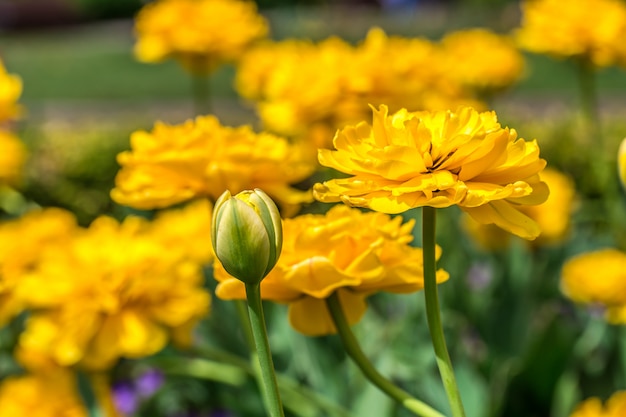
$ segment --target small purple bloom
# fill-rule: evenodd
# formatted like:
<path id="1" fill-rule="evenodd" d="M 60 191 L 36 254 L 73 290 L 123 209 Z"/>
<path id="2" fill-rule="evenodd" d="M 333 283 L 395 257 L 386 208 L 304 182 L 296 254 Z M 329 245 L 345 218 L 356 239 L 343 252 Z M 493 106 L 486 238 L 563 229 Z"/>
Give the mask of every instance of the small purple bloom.
<path id="1" fill-rule="evenodd" d="M 164 376 L 159 370 L 155 369 L 150 369 L 140 375 L 135 381 L 135 388 L 137 393 L 140 397 L 145 398 L 152 396 L 163 385 L 164 381 Z"/>
<path id="2" fill-rule="evenodd" d="M 133 415 L 137 410 L 139 403 L 138 398 L 133 387 L 130 383 L 124 382 L 126 383 L 119 383 L 114 385 L 112 391 L 113 399 L 116 409 L 120 412 L 125 415 Z"/>

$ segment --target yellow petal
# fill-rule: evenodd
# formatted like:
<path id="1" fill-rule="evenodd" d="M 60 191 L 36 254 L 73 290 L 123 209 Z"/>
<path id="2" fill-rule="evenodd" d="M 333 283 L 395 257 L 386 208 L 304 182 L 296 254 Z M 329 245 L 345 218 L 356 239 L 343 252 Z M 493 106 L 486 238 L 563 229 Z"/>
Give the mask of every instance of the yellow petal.
<path id="1" fill-rule="evenodd" d="M 294 329 L 308 336 L 318 336 L 336 333 L 336 329 L 326 305 L 326 301 L 310 297 L 305 297 L 297 301 L 290 303 L 288 315 L 290 323 Z M 344 313 L 349 324 L 354 324 L 360 320 L 367 308 L 367 306 L 364 295 L 356 294 L 349 291 L 339 290 L 338 294 Z"/>

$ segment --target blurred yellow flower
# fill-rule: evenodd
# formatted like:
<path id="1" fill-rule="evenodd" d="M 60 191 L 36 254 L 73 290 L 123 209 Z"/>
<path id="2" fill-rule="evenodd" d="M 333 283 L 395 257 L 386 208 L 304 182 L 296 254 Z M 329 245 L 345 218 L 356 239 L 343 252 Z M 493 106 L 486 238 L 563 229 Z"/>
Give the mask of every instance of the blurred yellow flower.
<path id="1" fill-rule="evenodd" d="M 523 238 L 534 239 L 541 233 L 538 224 L 518 209 L 523 205 L 541 204 L 549 195 L 548 187 L 538 177 L 546 162 L 539 158 L 539 149 L 536 141 L 527 142 L 518 138 L 515 129 L 501 128 L 494 111 L 481 113 L 469 107 L 461 107 L 458 111 L 408 112 L 405 108 L 390 116 L 386 106 L 382 105 L 374 113 L 372 127 L 364 122 L 345 128 L 337 133 L 333 141 L 336 150 L 319 149 L 320 164 L 354 176 L 348 178 L 334 179 L 314 186 L 314 197 L 323 202 L 343 202 L 349 205 L 392 214 L 423 206 L 440 208 L 457 205 L 480 223 L 496 225 Z"/>
<path id="2" fill-rule="evenodd" d="M 609 398 L 603 406 L 601 399 L 594 397 L 590 398 L 579 404 L 570 416 L 571 417 L 621 417 L 626 415 L 626 391 L 618 391 Z"/>
<path id="3" fill-rule="evenodd" d="M 618 172 L 619 178 L 623 188 L 626 190 L 626 138 L 622 140 L 622 141 L 618 151 Z"/>
<path id="4" fill-rule="evenodd" d="M 158 0 L 147 5 L 137 14 L 135 29 L 137 40 L 135 47 L 135 56 L 142 62 L 159 62 L 171 57 L 175 58 L 194 73 L 208 73 L 220 64 L 236 60 L 253 41 L 265 37 L 268 32 L 268 25 L 265 19 L 257 13 L 256 5 L 253 1 L 237 0 Z"/>
<path id="5" fill-rule="evenodd" d="M 199 199 L 191 202 L 182 208 L 160 211 L 150 225 L 149 232 L 154 234 L 154 239 L 159 241 L 172 250 L 181 250 L 193 260 L 201 264 L 207 264 L 212 261 L 214 255 L 211 244 L 207 242 L 211 232 L 212 204 L 206 199 Z"/>
<path id="6" fill-rule="evenodd" d="M 570 229 L 571 217 L 574 207 L 576 192 L 573 180 L 564 174 L 552 168 L 545 168 L 540 175 L 540 179 L 545 182 L 550 190 L 550 194 L 544 203 L 537 205 L 520 206 L 519 210 L 536 222 L 539 226 L 541 233 L 537 239 L 532 242 L 533 246 L 557 244 L 567 238 Z M 478 223 L 469 216 L 464 216 L 463 225 L 472 237 L 483 247 L 490 250 L 502 249 L 507 245 L 511 235 L 493 225 L 487 225 Z"/>
<path id="7" fill-rule="evenodd" d="M 191 326 L 207 314 L 210 298 L 203 286 L 203 276 L 200 264 L 192 259 L 186 248 L 169 247 L 170 237 L 160 241 L 148 222 L 139 218 L 129 217 L 122 224 L 109 217 L 101 217 L 94 221 L 89 228 L 77 231 L 71 240 L 61 245 L 49 245 L 43 249 L 31 272 L 25 273 L 15 291 L 15 296 L 24 301 L 32 311 L 19 342 L 20 348 L 36 355 L 48 356 L 63 367 L 78 364 L 89 369 L 106 369 L 121 357 L 136 358 L 154 354 L 163 348 L 171 337 L 180 336 L 184 338 L 175 342 L 189 343 Z"/>
<path id="8" fill-rule="evenodd" d="M 245 54 L 237 68 L 236 87 L 242 96 L 254 102 L 265 129 L 284 135 L 312 139 L 318 147 L 331 147 L 332 135 L 337 128 L 349 123 L 355 123 L 365 118 L 369 112 L 368 103 L 386 103 L 392 110 L 406 107 L 426 109 L 445 109 L 463 104 L 480 105 L 471 93 L 450 76 L 439 47 L 425 38 L 408 38 L 397 36 L 388 36 L 379 28 L 371 29 L 363 41 L 354 46 L 334 36 L 317 43 L 299 40 L 265 43 Z"/>
<path id="9" fill-rule="evenodd" d="M 0 415 L 4 417 L 87 417 L 88 413 L 81 401 L 76 384 L 76 378 L 70 371 L 60 370 L 53 374 L 40 374 L 8 377 L 0 382 Z"/>
<path id="10" fill-rule="evenodd" d="M 350 324 L 358 322 L 367 309 L 365 298 L 377 292 L 407 293 L 422 290 L 423 284 L 422 250 L 411 246 L 414 221 L 403 223 L 400 215 L 393 218 L 382 213 L 366 212 L 340 205 L 332 208 L 324 215 L 310 214 L 284 220 L 282 253 L 275 268 L 261 282 L 261 296 L 265 299 L 289 304 L 289 320 L 295 329 L 307 335 L 322 335 L 336 332 L 324 300 L 336 291 Z M 215 295 L 223 299 L 245 299 L 245 290 L 242 282 L 230 276 L 216 261 L 214 275 L 219 282 Z M 438 270 L 437 282 L 444 282 L 449 276 L 444 270 Z M 438 247 L 437 258 L 441 254 Z"/>
<path id="11" fill-rule="evenodd" d="M 7 131 L 0 130 L 0 186 L 7 185 L 16 185 L 18 184 L 22 174 L 22 168 L 25 162 L 27 154 L 25 145 L 16 137 Z"/>
<path id="12" fill-rule="evenodd" d="M 562 1 L 556 0 L 523 0 L 522 5 L 522 23 L 516 34 L 520 46 L 532 52 L 548 54 L 558 57 L 577 57 L 585 59 L 600 67 L 613 65 L 619 60 L 626 33 L 626 8 L 620 0 L 569 0 L 565 8 Z"/>
<path id="13" fill-rule="evenodd" d="M 0 326 L 4 325 L 9 320 L 25 308 L 25 302 L 16 296 L 16 292 L 25 275 L 35 267 L 41 253 L 49 246 L 62 246 L 70 239 L 78 228 L 74 216 L 69 212 L 54 208 L 29 212 L 18 219 L 0 223 Z"/>
<path id="14" fill-rule="evenodd" d="M 309 177 L 315 169 L 316 162 L 310 148 L 290 143 L 285 139 L 268 133 L 255 134 L 249 126 L 234 128 L 222 126 L 214 116 L 203 116 L 179 125 L 169 125 L 157 122 L 151 132 L 141 131 L 134 132 L 131 137 L 131 150 L 118 154 L 118 161 L 121 166 L 116 178 L 116 185 L 110 196 L 118 203 L 140 209 L 163 208 L 198 197 L 208 197 L 214 201 L 226 190 L 237 193 L 246 189 L 261 188 L 276 202 L 286 215 L 295 213 L 302 203 L 313 201 L 310 191 L 301 191 L 289 186 Z"/>
<path id="15" fill-rule="evenodd" d="M 17 103 L 22 91 L 22 81 L 18 76 L 7 73 L 2 61 L 0 59 L 0 126 L 6 121 L 14 119 L 20 115 L 22 111 L 21 107 Z"/>
<path id="16" fill-rule="evenodd" d="M 481 92 L 490 92 L 508 87 L 519 81 L 523 73 L 524 67 L 524 59 L 511 38 L 507 36 L 497 34 L 487 29 L 476 28 L 447 33 L 441 41 L 443 56 L 447 63 L 449 74 L 461 84 Z"/>
<path id="17" fill-rule="evenodd" d="M 607 308 L 606 315 L 608 321 L 612 323 L 626 323 L 626 253 L 616 249 L 609 248 L 578 255 L 566 261 L 562 270 L 560 285 L 563 293 L 575 302 L 585 304 L 601 304 Z M 601 270 L 601 276 L 589 272 Z"/>

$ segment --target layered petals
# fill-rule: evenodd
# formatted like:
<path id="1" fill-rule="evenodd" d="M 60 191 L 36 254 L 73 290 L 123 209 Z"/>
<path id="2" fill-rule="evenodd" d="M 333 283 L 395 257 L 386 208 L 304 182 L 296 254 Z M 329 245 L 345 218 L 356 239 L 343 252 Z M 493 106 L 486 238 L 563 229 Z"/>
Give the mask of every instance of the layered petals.
<path id="1" fill-rule="evenodd" d="M 214 116 L 205 116 L 177 125 L 156 124 L 151 132 L 137 131 L 131 135 L 131 150 L 117 155 L 121 169 L 116 176 L 116 186 L 110 194 L 117 203 L 141 209 L 163 208 L 198 197 L 207 197 L 214 201 L 225 191 L 229 190 L 234 194 L 247 189 L 261 188 L 275 200 L 282 210 L 292 214 L 304 203 L 313 200 L 310 192 L 298 190 L 290 186 L 307 178 L 315 169 L 315 160 L 309 148 L 290 143 L 284 138 L 265 133 L 256 134 L 247 126 L 235 128 L 222 126 Z"/>
<path id="2" fill-rule="evenodd" d="M 165 213 L 152 223 L 137 217 L 128 217 L 122 224 L 109 217 L 99 217 L 87 228 L 81 228 L 72 223 L 73 218 L 66 219 L 62 211 L 48 211 L 33 217 L 42 242 L 32 249 L 37 251 L 20 264 L 6 263 L 13 285 L 10 295 L 23 308 L 31 311 L 19 340 L 18 353 L 30 357 L 40 357 L 62 366 L 77 366 L 91 370 L 103 370 L 112 366 L 121 358 L 139 358 L 157 353 L 172 340 L 189 342 L 192 326 L 208 313 L 210 296 L 203 286 L 202 266 L 208 260 L 206 252 L 193 250 L 194 245 L 205 245 L 211 227 L 196 218 L 198 214 L 210 219 L 210 208 L 205 201 Z M 181 231 L 193 226 L 203 234 L 201 243 L 190 233 L 187 242 L 172 236 L 172 225 L 178 225 Z M 28 230 L 23 226 L 12 231 Z"/>
<path id="3" fill-rule="evenodd" d="M 160 0 L 145 6 L 138 14 L 135 23 L 135 31 L 137 38 L 134 52 L 137 59 L 143 62 L 159 62 L 170 57 L 176 58 L 187 68 L 193 72 L 204 73 L 211 71 L 219 64 L 237 59 L 252 42 L 266 36 L 268 32 L 268 25 L 265 19 L 257 13 L 255 2 L 240 0 Z"/>
<path id="4" fill-rule="evenodd" d="M 341 205 L 332 208 L 324 215 L 307 214 L 283 221 L 283 248 L 281 256 L 276 266 L 261 283 L 261 297 L 265 299 L 288 304 L 290 322 L 295 329 L 307 335 L 321 335 L 336 332 L 324 300 L 333 294 L 338 294 L 349 323 L 355 324 L 366 311 L 366 297 L 380 291 L 407 293 L 423 289 L 422 251 L 411 246 L 413 221 L 403 223 L 400 217 L 392 218 L 382 213 L 364 212 Z M 214 266 L 214 276 L 219 282 L 216 291 L 218 297 L 226 299 L 245 299 L 244 285 L 226 272 L 217 262 Z M 444 282 L 449 276 L 444 270 L 438 270 L 437 282 Z"/>
<path id="5" fill-rule="evenodd" d="M 500 127 L 494 112 L 480 113 L 469 107 L 462 107 L 456 112 L 447 111 L 429 112 L 409 112 L 404 109 L 390 115 L 386 106 L 382 105 L 375 111 L 371 127 L 364 123 L 347 127 L 337 133 L 334 139 L 335 150 L 319 149 L 318 158 L 321 164 L 353 176 L 314 185 L 314 196 L 322 202 L 343 202 L 352 206 L 368 208 L 386 213 L 400 213 L 415 207 L 428 206 L 440 208 L 457 205 L 481 223 L 493 223 L 513 233 L 528 239 L 535 239 L 541 233 L 534 221 L 517 210 L 520 205 L 539 204 L 547 199 L 549 191 L 538 175 L 547 163 L 539 157 L 539 149 L 535 140 L 528 142 L 517 138 L 516 130 Z"/>

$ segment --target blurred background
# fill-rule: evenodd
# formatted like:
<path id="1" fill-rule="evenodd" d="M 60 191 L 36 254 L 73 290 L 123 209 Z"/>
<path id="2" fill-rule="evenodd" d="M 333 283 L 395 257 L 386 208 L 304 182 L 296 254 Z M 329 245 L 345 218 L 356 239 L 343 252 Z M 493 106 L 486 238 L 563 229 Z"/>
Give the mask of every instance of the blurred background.
<path id="1" fill-rule="evenodd" d="M 0 57 L 8 72 L 22 77 L 23 91 L 20 102 L 27 111 L 14 130 L 27 145 L 30 155 L 21 192 L 25 198 L 40 205 L 62 207 L 73 211 L 83 226 L 105 212 L 121 219 L 134 210 L 114 204 L 109 197 L 118 168 L 115 155 L 128 148 L 131 131 L 150 129 L 157 119 L 172 124 L 194 117 L 190 78 L 174 59 L 153 66 L 138 62 L 133 56 L 133 17 L 145 3 L 138 0 L 0 0 Z M 442 262 L 456 281 L 442 295 L 450 346 L 468 408 L 476 410 L 475 416 L 538 417 L 565 417 L 576 402 L 590 395 L 606 395 L 626 385 L 626 336 L 619 326 L 608 326 L 597 312 L 577 309 L 559 293 L 558 276 L 564 258 L 588 249 L 624 241 L 625 221 L 610 223 L 592 191 L 581 199 L 570 238 L 557 246 L 533 249 L 518 241 L 499 252 L 484 251 L 466 236 L 459 240 L 457 211 L 442 215 L 439 244 L 448 249 Z M 363 40 L 371 27 L 378 26 L 390 35 L 423 36 L 437 41 L 448 31 L 481 26 L 503 34 L 520 25 L 519 2 L 510 0 L 458 0 L 304 1 L 258 0 L 259 11 L 269 20 L 272 39 L 303 38 L 322 40 L 334 34 L 353 43 Z M 575 140 L 580 136 L 578 79 L 575 69 L 568 62 L 525 52 L 526 68 L 523 80 L 491 101 L 503 125 L 516 127 L 524 139 L 540 138 L 542 157 L 580 183 L 584 182 L 585 152 L 580 152 Z M 446 407 L 428 342 L 415 346 L 415 338 L 428 339 L 424 325 L 420 334 L 403 334 L 402 323 L 424 321 L 422 304 L 411 303 L 407 297 L 381 294 L 372 298 L 373 309 L 359 329 L 360 335 L 381 334 L 381 339 L 363 341 L 382 371 L 397 378 L 420 378 L 413 386 L 436 406 Z M 305 381 L 338 402 L 349 402 L 356 416 L 380 407 L 376 391 L 350 371 L 351 387 L 338 379 L 330 383 L 324 379 L 344 358 L 335 337 L 307 339 L 290 330 L 279 307 L 269 309 L 277 366 L 298 381 Z M 626 134 L 626 72 L 616 66 L 597 70 L 599 110 L 607 147 L 613 149 Z M 259 124 L 253 108 L 238 96 L 233 86 L 235 68 L 226 64 L 210 75 L 212 109 L 224 125 Z M 217 384 L 188 377 L 170 378 L 168 384 L 179 384 L 147 406 L 142 415 L 148 415 L 167 403 L 215 400 L 218 404 L 239 405 L 241 390 L 216 388 Z M 218 319 L 205 323 L 205 333 L 231 347 L 239 344 Z M 616 182 L 607 187 L 616 214 L 623 210 L 624 196 Z M 261 408 L 252 382 L 247 386 L 251 399 L 245 416 L 256 416 Z M 214 316 L 229 308 L 216 302 Z M 391 326 L 382 318 L 389 316 L 398 320 Z"/>

